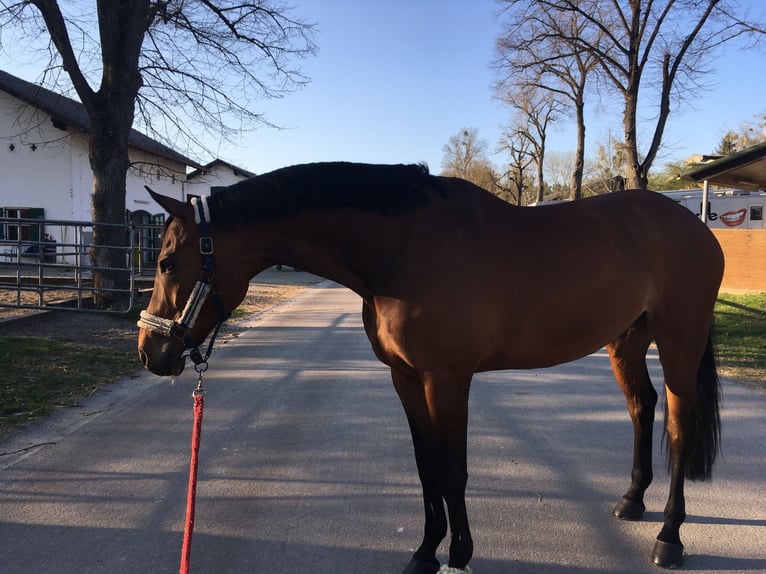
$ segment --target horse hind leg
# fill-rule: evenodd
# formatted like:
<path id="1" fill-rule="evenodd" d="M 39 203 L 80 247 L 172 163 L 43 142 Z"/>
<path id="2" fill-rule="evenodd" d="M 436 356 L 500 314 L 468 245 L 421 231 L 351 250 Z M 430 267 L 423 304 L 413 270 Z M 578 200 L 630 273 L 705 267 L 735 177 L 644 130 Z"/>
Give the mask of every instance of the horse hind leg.
<path id="1" fill-rule="evenodd" d="M 684 479 L 703 480 L 709 479 L 720 443 L 719 386 L 712 343 L 709 330 L 706 342 L 678 338 L 674 340 L 658 339 L 658 346 L 666 383 L 666 431 L 671 479 L 670 490 L 664 513 L 664 521 L 653 551 L 652 560 L 656 565 L 669 568 L 679 567 L 683 561 L 683 545 L 680 538 L 680 527 L 686 519 L 684 489 Z"/>
<path id="2" fill-rule="evenodd" d="M 657 401 L 657 393 L 651 383 L 646 364 L 646 353 L 651 342 L 646 315 L 642 315 L 631 328 L 607 346 L 614 375 L 625 396 L 634 431 L 633 458 L 630 487 L 613 509 L 613 516 L 623 520 L 640 520 L 645 512 L 644 494 L 653 480 L 652 461 L 652 449 L 654 414 Z"/>

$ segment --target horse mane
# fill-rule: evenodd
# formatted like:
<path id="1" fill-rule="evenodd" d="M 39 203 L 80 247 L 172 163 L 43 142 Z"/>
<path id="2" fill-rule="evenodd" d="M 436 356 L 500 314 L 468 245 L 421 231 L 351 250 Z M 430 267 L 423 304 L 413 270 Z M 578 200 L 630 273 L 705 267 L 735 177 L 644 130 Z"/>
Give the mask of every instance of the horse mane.
<path id="1" fill-rule="evenodd" d="M 274 220 L 307 212 L 341 208 L 350 208 L 389 216 L 396 215 L 427 204 L 435 192 L 442 193 L 426 165 L 379 165 L 337 162 L 296 165 L 246 179 L 214 194 L 208 200 L 213 222 L 224 227 L 235 227 Z"/>

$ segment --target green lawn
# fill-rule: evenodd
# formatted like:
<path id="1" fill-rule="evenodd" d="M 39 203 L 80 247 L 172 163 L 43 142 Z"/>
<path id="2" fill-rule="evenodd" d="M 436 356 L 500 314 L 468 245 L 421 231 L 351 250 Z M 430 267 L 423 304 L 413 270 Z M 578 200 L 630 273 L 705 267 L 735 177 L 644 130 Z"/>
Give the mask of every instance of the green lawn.
<path id="1" fill-rule="evenodd" d="M 766 389 L 766 292 L 743 295 L 720 295 L 715 311 L 715 325 L 719 364 L 723 373 L 728 376 L 748 381 Z"/>
<path id="2" fill-rule="evenodd" d="M 47 339 L 40 337 L 0 337 L 0 363 L 4 368 L 4 375 L 0 384 L 0 435 L 5 430 L 49 413 L 56 407 L 76 404 L 79 399 L 90 394 L 97 389 L 139 369 L 140 365 L 135 356 L 118 350 Z"/>

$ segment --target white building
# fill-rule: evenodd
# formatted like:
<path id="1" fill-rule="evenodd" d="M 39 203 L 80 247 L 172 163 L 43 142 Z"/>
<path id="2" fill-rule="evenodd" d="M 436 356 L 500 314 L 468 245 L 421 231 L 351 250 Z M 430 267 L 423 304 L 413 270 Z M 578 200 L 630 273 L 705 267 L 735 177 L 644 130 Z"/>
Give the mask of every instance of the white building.
<path id="1" fill-rule="evenodd" d="M 0 171 L 4 174 L 0 188 L 0 204 L 5 216 L 17 216 L 19 210 L 35 211 L 35 216 L 43 218 L 91 221 L 92 174 L 88 158 L 88 116 L 80 103 L 0 71 Z M 129 153 L 133 166 L 128 173 L 126 204 L 128 211 L 162 212 L 148 197 L 143 185 L 150 185 L 161 193 L 184 200 L 184 184 L 188 168 L 200 168 L 196 162 L 132 129 Z"/>
<path id="2" fill-rule="evenodd" d="M 92 173 L 88 157 L 88 138 L 89 120 L 83 104 L 0 71 L 0 172 L 3 176 L 0 186 L 0 217 L 47 219 L 91 222 Z M 132 165 L 127 174 L 126 197 L 126 221 L 139 225 L 164 222 L 165 212 L 146 194 L 145 185 L 162 194 L 184 201 L 190 195 L 209 195 L 211 191 L 253 175 L 219 160 L 204 166 L 133 129 L 129 138 L 129 154 Z M 40 241 L 38 226 L 22 226 L 6 223 L 0 226 L 0 240 Z"/>
<path id="3" fill-rule="evenodd" d="M 186 182 L 186 190 L 189 195 L 203 196 L 209 196 L 220 189 L 238 182 L 244 179 L 251 177 L 255 174 L 224 161 L 220 159 L 217 159 L 212 162 L 204 166 L 198 168 L 188 174 Z"/>

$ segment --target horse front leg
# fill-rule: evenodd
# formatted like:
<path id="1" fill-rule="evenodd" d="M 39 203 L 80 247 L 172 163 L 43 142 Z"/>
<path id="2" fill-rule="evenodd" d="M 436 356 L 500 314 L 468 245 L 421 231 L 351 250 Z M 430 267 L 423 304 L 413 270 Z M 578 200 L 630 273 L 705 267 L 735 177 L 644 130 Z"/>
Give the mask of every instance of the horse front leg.
<path id="1" fill-rule="evenodd" d="M 631 484 L 626 492 L 614 507 L 613 515 L 619 519 L 633 521 L 641 520 L 645 511 L 644 496 L 645 492 L 653 480 L 652 452 L 654 414 L 658 396 L 651 383 L 646 364 L 646 353 L 651 340 L 643 322 L 639 320 L 631 329 L 607 346 L 614 375 L 625 396 L 634 432 Z"/>
<path id="2" fill-rule="evenodd" d="M 422 428 L 414 425 L 411 420 L 410 425 L 419 477 L 421 482 L 425 517 L 422 541 L 405 570 L 403 574 L 434 574 L 439 570 L 440 564 L 436 557 L 436 552 L 440 544 L 447 534 L 448 522 L 444 506 L 444 490 L 438 475 L 438 464 L 433 454 L 432 442 Z"/>
<path id="3" fill-rule="evenodd" d="M 637 402 L 643 405 L 642 408 L 635 408 L 631 410 L 631 417 L 634 431 L 633 458 L 631 477 L 631 483 L 628 489 L 613 509 L 613 515 L 621 520 L 634 521 L 642 520 L 645 509 L 644 496 L 653 479 L 652 460 L 652 452 L 654 409 L 658 396 L 654 392 L 641 399 L 634 397 Z"/>
<path id="4" fill-rule="evenodd" d="M 467 426 L 467 395 L 463 400 L 464 406 L 458 410 L 465 413 L 452 419 L 448 413 L 439 413 L 433 393 L 433 384 L 422 380 L 414 373 L 403 373 L 392 369 L 394 384 L 403 406 L 410 426 L 418 471 L 423 490 L 425 521 L 423 540 L 403 574 L 435 574 L 441 566 L 436 558 L 436 550 L 447 534 L 448 520 L 452 532 L 449 566 L 464 569 L 472 556 L 473 544 L 469 529 L 464 497 L 467 478 L 465 449 Z M 462 432 L 444 432 L 441 422 L 449 419 L 453 420 L 449 428 L 462 428 Z M 449 514 L 444 513 L 446 501 Z"/>

